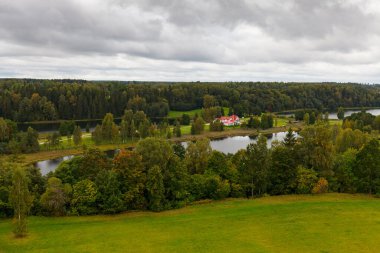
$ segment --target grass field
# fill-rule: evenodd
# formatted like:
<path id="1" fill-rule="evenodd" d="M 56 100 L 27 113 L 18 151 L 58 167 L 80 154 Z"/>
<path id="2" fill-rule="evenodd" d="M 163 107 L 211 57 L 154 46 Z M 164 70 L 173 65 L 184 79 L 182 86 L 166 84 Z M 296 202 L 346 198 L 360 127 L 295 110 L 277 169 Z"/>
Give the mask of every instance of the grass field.
<path id="1" fill-rule="evenodd" d="M 380 248 L 380 200 L 362 195 L 328 194 L 317 196 L 291 196 L 269 197 L 254 200 L 236 199 L 191 206 L 181 209 L 158 213 L 140 212 L 109 216 L 47 218 L 37 217 L 29 218 L 30 236 L 21 240 L 12 238 L 10 220 L 0 220 L 0 252 L 377 252 Z"/>
<path id="2" fill-rule="evenodd" d="M 201 115 L 202 111 L 202 109 L 194 109 L 196 110 L 186 111 L 169 111 L 168 116 L 170 118 L 178 118 L 182 117 L 183 114 L 187 114 L 191 117 L 194 117 L 195 114 Z M 229 108 L 227 107 L 223 107 L 224 113 L 226 115 L 228 114 Z"/>
<path id="3" fill-rule="evenodd" d="M 194 117 L 195 114 L 201 115 L 201 113 L 202 109 L 194 109 L 196 110 L 186 111 L 169 111 L 168 116 L 170 118 L 178 118 L 182 117 L 183 114 L 187 114 L 191 117 Z"/>

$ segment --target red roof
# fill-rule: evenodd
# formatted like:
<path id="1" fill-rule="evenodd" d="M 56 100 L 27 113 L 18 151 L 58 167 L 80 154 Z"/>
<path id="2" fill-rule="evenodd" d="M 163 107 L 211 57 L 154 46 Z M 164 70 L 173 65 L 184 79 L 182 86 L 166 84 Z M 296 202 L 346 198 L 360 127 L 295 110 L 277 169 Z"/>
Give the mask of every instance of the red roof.
<path id="1" fill-rule="evenodd" d="M 223 116 L 218 119 L 225 124 L 233 124 L 240 119 L 239 118 L 237 115 L 233 115 L 229 116 Z"/>

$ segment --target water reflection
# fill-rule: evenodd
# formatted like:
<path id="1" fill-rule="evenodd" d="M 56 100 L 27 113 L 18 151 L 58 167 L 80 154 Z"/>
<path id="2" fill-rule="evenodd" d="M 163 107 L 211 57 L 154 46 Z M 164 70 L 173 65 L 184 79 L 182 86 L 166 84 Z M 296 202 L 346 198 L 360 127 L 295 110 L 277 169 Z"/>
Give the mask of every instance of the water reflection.
<path id="1" fill-rule="evenodd" d="M 213 150 L 216 150 L 222 152 L 226 154 L 230 153 L 234 154 L 235 153 L 239 150 L 241 149 L 245 149 L 249 144 L 258 142 L 257 141 L 257 137 L 259 136 L 236 136 L 232 137 L 229 137 L 220 139 L 216 139 L 209 142 Z M 267 145 L 269 149 L 271 147 L 273 142 L 275 141 L 279 141 L 279 142 L 283 141 L 285 137 L 287 132 L 277 132 L 279 133 L 268 134 L 264 135 L 267 137 Z M 186 148 L 187 147 L 187 143 L 185 142 L 180 143 Z M 298 133 L 295 133 L 295 136 L 298 137 Z"/>
<path id="2" fill-rule="evenodd" d="M 226 154 L 229 153 L 235 154 L 239 149 L 245 149 L 249 144 L 257 142 L 257 136 L 233 136 L 235 137 L 230 137 L 218 139 L 210 141 L 210 144 L 213 150 L 217 150 Z M 59 166 L 62 161 L 65 161 L 73 158 L 75 156 L 69 155 L 71 156 L 65 156 L 61 158 L 54 159 L 42 161 L 35 163 L 34 166 L 40 168 L 42 175 L 46 175 L 50 172 L 52 172 Z M 269 149 L 274 141 L 283 141 L 285 137 L 287 132 L 277 132 L 279 133 L 268 134 L 264 135 L 267 137 L 267 145 Z M 110 150 L 104 152 L 109 158 L 113 158 L 121 149 L 117 149 L 115 150 Z M 187 145 L 187 142 L 182 142 L 182 144 L 186 149 Z M 295 134 L 296 138 L 298 135 L 296 132 Z"/>
<path id="3" fill-rule="evenodd" d="M 50 172 L 54 172 L 57 167 L 61 164 L 61 162 L 69 160 L 73 158 L 74 156 L 72 155 L 68 155 L 70 156 L 66 156 L 59 158 L 41 161 L 34 164 L 35 167 L 40 168 L 41 173 L 43 176 L 48 174 Z M 108 150 L 104 152 L 107 156 L 107 157 L 112 158 L 121 151 L 119 150 L 121 149 L 117 149 L 115 150 Z"/>

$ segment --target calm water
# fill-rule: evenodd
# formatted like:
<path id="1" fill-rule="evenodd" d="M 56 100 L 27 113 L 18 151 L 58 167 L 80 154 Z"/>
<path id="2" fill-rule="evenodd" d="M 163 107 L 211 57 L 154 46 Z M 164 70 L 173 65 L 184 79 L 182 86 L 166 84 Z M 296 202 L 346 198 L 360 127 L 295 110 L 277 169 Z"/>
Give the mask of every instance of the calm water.
<path id="1" fill-rule="evenodd" d="M 367 113 L 371 113 L 372 115 L 376 116 L 380 115 L 380 109 L 369 109 L 371 110 L 366 110 Z M 346 111 L 345 112 L 345 117 L 349 116 L 354 113 L 360 112 L 362 110 L 348 110 Z M 337 114 L 338 113 L 330 113 L 329 115 L 329 119 L 338 119 Z"/>
<path id="2" fill-rule="evenodd" d="M 51 172 L 55 171 L 55 170 L 61 163 L 61 162 L 69 160 L 73 158 L 75 156 L 71 155 L 68 155 L 70 156 L 65 156 L 60 158 L 48 160 L 41 161 L 34 164 L 35 167 L 40 168 L 41 173 L 43 176 Z M 120 151 L 119 149 L 115 150 L 111 150 L 105 151 L 105 154 L 109 157 L 111 158 L 115 156 L 114 155 Z"/>
<path id="3" fill-rule="evenodd" d="M 48 174 L 49 172 L 53 172 L 59 165 L 62 162 L 73 158 L 75 156 L 69 155 L 71 156 L 65 156 L 60 158 L 48 160 L 38 162 L 34 164 L 34 166 L 40 168 L 41 174 L 44 175 Z"/>
<path id="4" fill-rule="evenodd" d="M 236 153 L 238 150 L 246 148 L 248 144 L 257 142 L 257 137 L 241 136 L 237 136 L 233 137 L 229 137 L 210 141 L 210 144 L 213 150 L 216 150 L 225 153 Z M 40 168 L 42 175 L 46 175 L 50 172 L 52 172 L 59 166 L 62 161 L 65 161 L 73 158 L 74 156 L 65 156 L 61 158 L 54 159 L 42 161 L 35 163 L 34 166 Z M 286 137 L 286 132 L 280 132 L 278 133 L 270 134 L 265 136 L 268 138 L 267 143 L 268 147 L 271 147 L 273 141 L 278 140 L 276 141 L 281 141 Z M 106 152 L 108 157 L 112 157 L 120 150 L 111 150 Z M 187 142 L 182 142 L 182 145 L 187 146 Z M 295 133 L 296 137 L 298 135 Z"/>
<path id="5" fill-rule="evenodd" d="M 257 141 L 258 137 L 242 136 L 237 136 L 233 137 L 229 137 L 210 141 L 210 144 L 213 150 L 216 150 L 222 152 L 226 154 L 230 153 L 234 154 L 235 153 L 239 150 L 241 149 L 245 149 L 249 144 L 258 142 Z M 279 132 L 272 134 L 266 135 L 267 139 L 267 145 L 269 148 L 272 146 L 272 142 L 277 141 L 283 141 L 285 137 L 287 132 Z M 182 141 L 182 145 L 186 148 L 187 147 L 187 143 Z M 294 136 L 298 136 L 297 132 Z"/>
<path id="6" fill-rule="evenodd" d="M 365 111 L 368 113 L 370 113 L 375 116 L 376 116 L 380 115 L 380 109 L 370 109 Z M 352 115 L 350 114 L 361 112 L 361 110 L 348 110 L 346 111 L 345 112 L 345 117 Z M 338 119 L 337 114 L 337 112 L 333 112 L 335 113 L 329 113 L 329 119 Z M 294 118 L 294 114 L 292 113 L 288 114 L 279 114 L 279 115 L 287 117 L 291 117 L 292 115 Z"/>

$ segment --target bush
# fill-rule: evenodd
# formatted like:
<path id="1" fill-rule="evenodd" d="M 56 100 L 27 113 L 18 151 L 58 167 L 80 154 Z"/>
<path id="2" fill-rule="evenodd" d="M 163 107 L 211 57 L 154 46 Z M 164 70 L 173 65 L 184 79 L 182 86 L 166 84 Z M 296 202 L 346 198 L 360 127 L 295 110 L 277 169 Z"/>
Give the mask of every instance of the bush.
<path id="1" fill-rule="evenodd" d="M 328 191 L 328 181 L 324 178 L 319 178 L 318 182 L 315 185 L 312 190 L 313 195 L 314 194 L 318 194 L 327 193 Z"/>
<path id="2" fill-rule="evenodd" d="M 306 194 L 310 193 L 318 179 L 317 176 L 316 172 L 314 170 L 305 168 L 301 166 L 300 165 L 297 169 L 296 186 L 297 184 L 296 191 L 299 194 Z"/>

